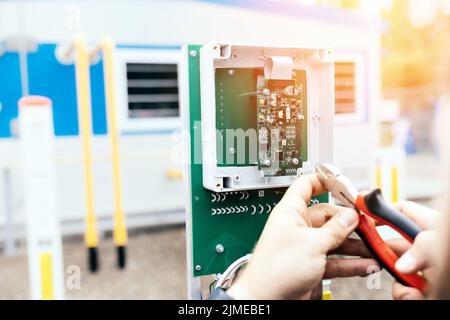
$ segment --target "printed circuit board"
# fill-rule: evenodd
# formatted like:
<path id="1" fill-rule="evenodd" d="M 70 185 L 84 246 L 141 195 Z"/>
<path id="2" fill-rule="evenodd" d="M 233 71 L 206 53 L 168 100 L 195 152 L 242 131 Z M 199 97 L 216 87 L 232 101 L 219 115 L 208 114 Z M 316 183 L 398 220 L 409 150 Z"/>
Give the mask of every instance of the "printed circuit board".
<path id="1" fill-rule="evenodd" d="M 201 46 L 189 45 L 186 55 L 189 62 L 189 116 L 190 148 L 189 182 L 191 214 L 192 263 L 193 277 L 221 273 L 237 259 L 252 251 L 271 212 L 284 195 L 286 188 L 263 188 L 252 190 L 225 192 L 212 192 L 203 186 L 203 163 L 196 161 L 196 150 L 201 140 L 195 138 L 201 136 L 201 128 L 198 124 L 202 119 L 201 113 L 200 84 L 200 69 L 199 62 Z M 257 130 L 258 98 L 259 79 L 264 76 L 262 68 L 217 68 L 215 72 L 216 106 L 216 129 L 224 134 L 218 136 L 224 136 L 227 129 Z M 306 72 L 302 70 L 295 70 L 295 84 L 303 90 L 295 96 L 288 96 L 289 103 L 293 104 L 295 99 L 300 108 L 291 113 L 291 117 L 300 110 L 306 119 L 308 111 L 306 96 Z M 299 160 L 307 161 L 308 155 L 307 122 L 296 121 L 296 138 L 302 138 L 295 146 L 300 149 Z M 246 154 L 244 163 L 238 163 L 236 153 L 234 158 L 227 162 L 227 157 L 221 158 L 220 167 L 237 166 L 258 167 L 258 161 Z M 328 202 L 328 193 L 312 198 L 311 205 Z M 218 143 L 218 154 L 225 154 L 228 150 L 225 143 Z M 262 81 L 260 85 L 266 87 Z M 285 148 L 286 152 L 292 149 Z M 276 91 L 287 86 L 282 86 Z M 274 90 L 275 86 L 269 86 Z"/>
<path id="2" fill-rule="evenodd" d="M 295 78 L 291 80 L 265 80 L 264 86 L 258 86 L 257 91 L 257 122 L 258 144 L 258 169 L 263 172 L 264 176 L 289 176 L 298 175 L 301 168 L 303 160 L 302 155 L 302 125 L 305 118 L 304 110 L 305 92 L 305 84 Z"/>

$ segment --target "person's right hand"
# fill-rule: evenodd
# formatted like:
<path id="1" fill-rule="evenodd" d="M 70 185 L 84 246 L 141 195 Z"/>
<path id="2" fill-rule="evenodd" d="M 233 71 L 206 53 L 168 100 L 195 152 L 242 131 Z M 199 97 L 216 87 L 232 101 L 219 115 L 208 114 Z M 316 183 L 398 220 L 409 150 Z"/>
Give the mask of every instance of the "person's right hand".
<path id="1" fill-rule="evenodd" d="M 407 274 L 414 274 L 420 271 L 424 274 L 428 281 L 432 282 L 436 274 L 436 267 L 437 252 L 436 248 L 438 243 L 436 228 L 439 220 L 439 213 L 435 211 L 412 202 L 402 202 L 394 205 L 399 211 L 417 224 L 424 230 L 416 238 L 412 245 L 404 239 L 396 239 L 389 241 L 391 247 L 400 257 L 395 266 L 399 272 Z M 426 298 L 424 294 L 417 289 L 405 286 L 395 281 L 392 290 L 394 300 L 420 300 Z"/>

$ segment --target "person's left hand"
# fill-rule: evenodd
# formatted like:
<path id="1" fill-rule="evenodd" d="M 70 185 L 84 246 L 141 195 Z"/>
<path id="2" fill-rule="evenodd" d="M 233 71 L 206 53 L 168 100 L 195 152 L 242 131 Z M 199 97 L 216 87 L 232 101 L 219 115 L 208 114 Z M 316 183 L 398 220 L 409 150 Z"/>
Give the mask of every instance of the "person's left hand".
<path id="1" fill-rule="evenodd" d="M 359 221 L 359 216 L 354 210 L 325 204 L 319 204 L 308 207 L 311 197 L 327 192 L 322 185 L 316 175 L 307 175 L 299 178 L 288 190 L 283 198 L 273 211 L 270 216 L 249 264 L 228 291 L 229 295 L 235 299 L 310 299 L 313 291 L 320 283 L 323 278 L 366 276 L 370 267 L 377 264 L 374 260 L 369 258 L 370 254 L 360 240 L 346 239 L 357 226 Z M 330 253 L 336 253 L 363 257 L 352 259 L 326 259 Z"/>

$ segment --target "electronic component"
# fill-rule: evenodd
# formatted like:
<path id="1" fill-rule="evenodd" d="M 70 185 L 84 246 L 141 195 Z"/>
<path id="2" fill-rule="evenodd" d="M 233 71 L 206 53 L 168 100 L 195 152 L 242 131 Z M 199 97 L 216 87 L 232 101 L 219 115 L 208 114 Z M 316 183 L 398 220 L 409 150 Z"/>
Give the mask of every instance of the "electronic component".
<path id="1" fill-rule="evenodd" d="M 232 44 L 213 43 L 201 47 L 198 58 L 200 67 L 201 122 L 195 125 L 201 127 L 201 138 L 202 142 L 201 153 L 203 186 L 208 190 L 219 193 L 287 187 L 303 172 L 312 172 L 316 162 L 331 158 L 333 129 L 333 62 L 331 58 L 331 51 L 325 49 L 274 47 Z"/>
<path id="2" fill-rule="evenodd" d="M 297 175 L 298 169 L 302 167 L 302 156 L 301 152 L 302 142 L 302 122 L 304 121 L 303 108 L 303 102 L 305 98 L 303 88 L 304 84 L 295 79 L 282 81 L 266 80 L 264 85 L 257 88 L 257 97 L 258 105 L 257 109 L 258 147 L 258 168 L 262 171 L 264 176 L 288 176 Z"/>
<path id="3" fill-rule="evenodd" d="M 233 261 L 252 251 L 267 219 L 290 185 L 295 181 L 299 169 L 306 173 L 314 172 L 314 165 L 319 162 L 332 162 L 333 146 L 333 120 L 334 110 L 333 61 L 329 50 L 317 48 L 296 48 L 238 44 L 215 43 L 204 45 L 188 45 L 183 51 L 181 97 L 183 116 L 183 127 L 189 139 L 185 139 L 187 199 L 186 203 L 187 231 L 189 242 L 187 255 L 189 272 L 194 277 L 224 272 Z M 259 167 L 273 168 L 278 161 L 284 171 L 279 175 L 265 175 Z M 267 144 L 266 149 L 275 154 L 259 159 L 258 149 Z M 312 204 L 328 201 L 328 193 L 310 199 Z M 276 137 L 280 137 L 275 147 L 273 142 Z M 270 112 L 260 112 L 264 108 L 270 108 Z"/>

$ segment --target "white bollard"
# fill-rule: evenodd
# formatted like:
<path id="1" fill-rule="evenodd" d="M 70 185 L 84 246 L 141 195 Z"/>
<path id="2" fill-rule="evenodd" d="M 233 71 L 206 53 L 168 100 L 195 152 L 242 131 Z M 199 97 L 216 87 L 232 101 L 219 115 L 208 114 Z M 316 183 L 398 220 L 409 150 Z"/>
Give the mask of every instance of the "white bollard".
<path id="1" fill-rule="evenodd" d="M 61 237 L 57 201 L 56 176 L 55 172 L 56 168 L 54 145 L 54 135 L 52 111 L 52 102 L 48 98 L 39 96 L 27 96 L 19 100 L 19 127 L 22 161 L 22 167 L 25 190 L 27 239 L 29 274 L 32 299 L 64 299 L 64 280 Z"/>

